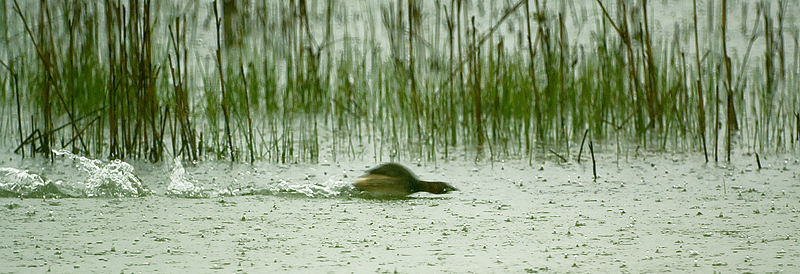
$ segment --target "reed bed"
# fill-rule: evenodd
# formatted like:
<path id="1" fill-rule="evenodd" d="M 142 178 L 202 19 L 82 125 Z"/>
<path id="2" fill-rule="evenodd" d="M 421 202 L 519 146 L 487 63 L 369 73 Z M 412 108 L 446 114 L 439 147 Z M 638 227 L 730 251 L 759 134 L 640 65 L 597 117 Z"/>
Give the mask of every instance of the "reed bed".
<path id="1" fill-rule="evenodd" d="M 24 157 L 49 156 L 54 148 L 94 157 L 146 159 L 155 162 L 174 157 L 190 160 L 218 159 L 283 163 L 338 161 L 361 158 L 383 161 L 406 159 L 428 161 L 460 159 L 479 161 L 511 158 L 536 160 L 555 155 L 560 159 L 580 161 L 585 143 L 592 149 L 624 157 L 640 150 L 702 152 L 706 160 L 729 161 L 731 153 L 796 153 L 800 151 L 800 65 L 797 18 L 791 15 L 798 5 L 789 1 L 759 1 L 748 8 L 748 3 L 707 1 L 705 7 L 693 0 L 693 20 L 675 23 L 671 36 L 652 29 L 659 25 L 647 0 L 579 2 L 446 0 L 430 3 L 414 0 L 385 1 L 375 4 L 368 1 L 229 1 L 208 3 L 137 0 L 4 2 L 2 64 L 2 142 Z M 742 9 L 741 35 L 749 39 L 745 53 L 729 49 L 729 12 L 738 8 Z"/>

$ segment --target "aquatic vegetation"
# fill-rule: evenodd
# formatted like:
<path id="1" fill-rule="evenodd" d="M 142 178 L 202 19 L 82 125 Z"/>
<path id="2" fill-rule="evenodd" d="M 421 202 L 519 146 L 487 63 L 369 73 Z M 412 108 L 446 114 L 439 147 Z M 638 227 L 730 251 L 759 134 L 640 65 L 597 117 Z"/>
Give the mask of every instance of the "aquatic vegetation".
<path id="1" fill-rule="evenodd" d="M 671 32 L 652 11 L 661 4 L 644 1 L 565 1 L 550 5 L 537 1 L 389 1 L 356 5 L 333 1 L 295 1 L 181 3 L 141 1 L 6 3 L 2 86 L 3 143 L 25 157 L 51 154 L 52 149 L 65 149 L 77 155 L 115 159 L 138 158 L 156 162 L 177 157 L 184 160 L 225 159 L 233 161 L 291 163 L 371 157 L 379 161 L 399 159 L 480 159 L 558 157 L 573 161 L 589 142 L 599 150 L 624 155 L 640 149 L 655 151 L 703 151 L 707 159 L 728 161 L 732 152 L 784 153 L 800 150 L 800 93 L 797 20 L 792 14 L 799 6 L 788 1 L 729 4 L 694 6 L 692 20 L 674 22 Z M 731 10 L 742 7 L 741 34 L 734 32 Z M 746 48 L 728 44 L 732 36 L 745 36 Z"/>

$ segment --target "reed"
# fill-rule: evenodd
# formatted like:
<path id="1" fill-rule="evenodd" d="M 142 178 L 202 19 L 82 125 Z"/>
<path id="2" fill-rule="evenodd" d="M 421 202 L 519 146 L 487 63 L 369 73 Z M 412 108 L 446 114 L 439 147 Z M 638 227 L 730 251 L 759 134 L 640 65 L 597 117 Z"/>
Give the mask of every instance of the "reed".
<path id="1" fill-rule="evenodd" d="M 528 158 L 529 163 L 553 155 L 580 160 L 587 136 L 599 151 L 615 152 L 618 159 L 638 147 L 653 151 L 701 151 L 707 161 L 724 150 L 726 161 L 735 150 L 782 153 L 800 138 L 798 110 L 798 36 L 788 14 L 795 8 L 789 1 L 755 3 L 757 14 L 741 24 L 748 43 L 743 55 L 729 49 L 727 28 L 729 3 L 709 1 L 703 13 L 693 0 L 693 22 L 675 25 L 672 38 L 658 34 L 651 1 L 598 1 L 586 4 L 601 15 L 591 18 L 574 3 L 547 4 L 543 1 L 491 2 L 487 8 L 481 2 L 456 0 L 431 2 L 396 0 L 376 5 L 359 16 L 372 24 L 365 27 L 347 12 L 351 7 L 339 1 L 315 2 L 302 0 L 250 3 L 177 4 L 161 2 L 108 0 L 104 2 L 9 2 L 11 32 L 25 34 L 8 37 L 3 69 L 8 72 L 0 82 L 6 89 L 0 110 L 10 116 L 0 127 L 14 127 L 5 134 L 22 155 L 48 154 L 51 149 L 67 148 L 80 154 L 159 161 L 171 155 L 189 160 L 226 159 L 233 161 L 289 163 L 373 157 L 376 161 L 408 159 L 426 160 Z M 205 36 L 214 38 L 213 46 L 201 47 L 194 41 Z M 588 20 L 595 20 L 592 28 L 582 29 Z"/>
<path id="2" fill-rule="evenodd" d="M 182 155 L 187 159 L 191 161 L 198 159 L 197 141 L 195 137 L 195 129 L 191 117 L 190 102 L 189 92 L 186 86 L 188 81 L 187 76 L 187 55 L 185 32 L 186 34 L 185 23 L 181 25 L 182 20 L 180 16 L 174 19 L 174 25 L 169 28 L 172 53 L 168 55 L 170 72 L 174 94 L 173 97 L 174 103 L 173 118 L 178 126 L 177 128 L 173 128 L 173 133 L 179 131 L 180 133 L 180 138 L 172 140 L 174 144 L 180 141 L 179 149 L 174 145 L 173 150 L 174 155 Z"/>
<path id="3" fill-rule="evenodd" d="M 696 0 L 693 0 L 693 22 L 695 51 L 696 71 L 697 75 L 695 85 L 697 93 L 697 116 L 699 136 L 701 140 L 705 161 L 708 162 L 708 154 L 706 142 L 706 121 L 703 90 L 703 83 L 702 78 L 703 74 L 700 59 L 700 53 L 697 20 L 697 5 Z"/>
<path id="4" fill-rule="evenodd" d="M 226 85 L 222 59 L 222 40 L 220 31 L 221 25 L 220 21 L 221 21 L 218 10 L 218 3 L 214 0 L 213 5 L 216 33 L 216 41 L 217 47 L 215 51 L 217 70 L 219 74 L 219 78 L 221 94 L 221 108 L 223 113 L 224 119 L 225 137 L 227 141 L 227 147 L 225 148 L 230 154 L 230 161 L 236 161 L 235 147 L 233 146 L 232 135 L 230 128 L 230 117 L 228 107 L 228 97 L 226 94 Z"/>

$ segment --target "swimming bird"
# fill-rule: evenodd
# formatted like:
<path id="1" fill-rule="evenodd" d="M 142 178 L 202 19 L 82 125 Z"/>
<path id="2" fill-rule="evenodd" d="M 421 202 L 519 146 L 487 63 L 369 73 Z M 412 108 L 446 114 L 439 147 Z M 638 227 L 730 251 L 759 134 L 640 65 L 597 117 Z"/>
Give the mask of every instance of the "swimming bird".
<path id="1" fill-rule="evenodd" d="M 386 163 L 375 168 L 368 170 L 366 174 L 359 177 L 353 185 L 356 190 L 361 191 L 373 197 L 403 197 L 414 193 L 423 191 L 435 194 L 442 194 L 459 190 L 449 184 L 442 182 L 421 181 L 405 167 L 399 164 L 393 163 Z"/>

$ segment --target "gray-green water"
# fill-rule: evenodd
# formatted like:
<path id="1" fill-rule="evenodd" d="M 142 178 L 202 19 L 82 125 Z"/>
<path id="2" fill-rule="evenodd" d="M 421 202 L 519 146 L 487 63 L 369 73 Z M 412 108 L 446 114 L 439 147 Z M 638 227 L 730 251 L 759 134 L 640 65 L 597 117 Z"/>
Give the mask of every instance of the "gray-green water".
<path id="1" fill-rule="evenodd" d="M 447 181 L 461 190 L 444 195 L 416 194 L 407 199 L 378 200 L 362 198 L 347 190 L 347 185 L 374 163 L 356 161 L 345 164 L 241 165 L 213 162 L 185 164 L 183 173 L 166 165 L 134 164 L 136 174 L 152 194 L 141 197 L 117 198 L 2 198 L 0 258 L 0 273 L 17 273 L 50 271 L 60 273 L 138 273 L 187 271 L 197 273 L 329 272 L 466 273 L 507 272 L 555 273 L 618 272 L 792 272 L 798 268 L 797 217 L 800 198 L 799 162 L 796 158 L 762 157 L 760 171 L 751 156 L 742 155 L 730 164 L 704 164 L 699 155 L 667 154 L 643 154 L 621 159 L 617 164 L 614 155 L 599 155 L 598 181 L 592 180 L 591 162 L 560 164 L 552 160 L 532 165 L 517 161 L 498 162 L 493 165 L 456 161 L 420 165 L 405 163 L 423 179 Z M 68 185 L 83 172 L 68 159 L 56 161 L 58 171 L 47 175 Z M 176 177 L 192 182 L 206 198 L 186 198 L 174 194 Z M 50 167 L 33 167 L 31 173 L 47 172 Z"/>

